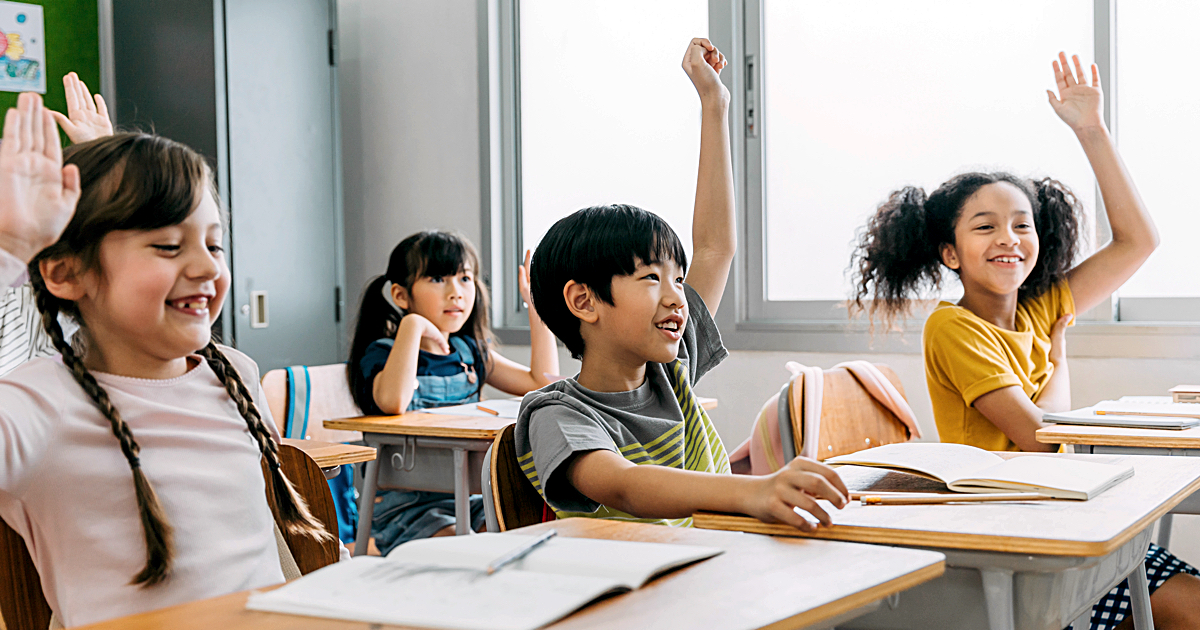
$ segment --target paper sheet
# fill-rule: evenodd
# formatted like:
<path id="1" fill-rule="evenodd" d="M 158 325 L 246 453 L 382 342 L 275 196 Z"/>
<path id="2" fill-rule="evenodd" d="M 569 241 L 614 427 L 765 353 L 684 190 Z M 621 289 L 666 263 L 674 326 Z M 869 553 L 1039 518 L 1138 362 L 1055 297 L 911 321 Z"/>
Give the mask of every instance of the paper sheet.
<path id="1" fill-rule="evenodd" d="M 482 417 L 496 417 L 516 420 L 522 399 L 493 399 L 470 404 L 424 409 L 420 412 L 437 414 Z M 479 409 L 479 405 L 498 412 L 498 414 L 492 414 Z"/>

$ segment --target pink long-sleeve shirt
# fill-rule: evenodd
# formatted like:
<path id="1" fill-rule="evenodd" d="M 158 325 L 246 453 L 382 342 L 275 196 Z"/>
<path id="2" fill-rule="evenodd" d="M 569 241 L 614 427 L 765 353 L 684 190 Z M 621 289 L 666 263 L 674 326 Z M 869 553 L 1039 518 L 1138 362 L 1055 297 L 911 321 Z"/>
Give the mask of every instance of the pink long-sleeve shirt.
<path id="1" fill-rule="evenodd" d="M 47 600 L 61 622 L 69 627 L 283 582 L 260 463 L 260 451 L 221 383 L 201 357 L 187 374 L 170 380 L 148 380 L 95 373 L 141 446 L 141 462 L 174 528 L 175 554 L 173 574 L 161 585 L 141 589 L 128 583 L 146 563 L 145 545 L 130 469 L 107 422 L 58 357 L 33 359 L 0 380 L 0 516 L 24 538 L 39 572 Z M 262 394 L 257 367 L 251 359 L 233 349 L 223 348 L 253 394 L 258 408 L 276 441 L 279 434 Z"/>

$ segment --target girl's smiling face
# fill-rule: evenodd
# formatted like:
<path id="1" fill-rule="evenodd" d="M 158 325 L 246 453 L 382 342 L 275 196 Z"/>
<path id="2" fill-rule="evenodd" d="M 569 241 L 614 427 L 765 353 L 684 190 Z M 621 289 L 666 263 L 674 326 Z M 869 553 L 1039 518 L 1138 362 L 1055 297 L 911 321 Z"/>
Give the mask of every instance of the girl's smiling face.
<path id="1" fill-rule="evenodd" d="M 440 276 L 422 276 L 415 281 L 410 291 L 406 292 L 402 287 L 393 290 L 396 303 L 402 309 L 422 316 L 431 321 L 438 329 L 447 334 L 457 333 L 471 317 L 476 299 L 476 289 L 474 272 L 469 262 L 464 262 L 461 268 L 454 275 Z"/>
<path id="2" fill-rule="evenodd" d="M 177 373 L 185 358 L 210 343 L 212 324 L 220 312 L 231 281 L 222 244 L 223 228 L 219 209 L 209 190 L 204 191 L 197 206 L 182 223 L 152 230 L 111 231 L 100 243 L 97 269 L 84 270 L 75 282 L 77 296 L 61 296 L 76 301 L 90 346 L 84 363 L 95 370 L 130 375 L 174 363 L 171 373 Z"/>
<path id="3" fill-rule="evenodd" d="M 1039 250 L 1039 242 L 1029 198 L 1017 187 L 1005 182 L 984 185 L 965 201 L 955 225 L 955 244 L 942 244 L 942 259 L 946 266 L 958 271 L 966 293 L 981 291 L 1004 296 L 1016 293 L 1032 272 L 1037 262 Z"/>

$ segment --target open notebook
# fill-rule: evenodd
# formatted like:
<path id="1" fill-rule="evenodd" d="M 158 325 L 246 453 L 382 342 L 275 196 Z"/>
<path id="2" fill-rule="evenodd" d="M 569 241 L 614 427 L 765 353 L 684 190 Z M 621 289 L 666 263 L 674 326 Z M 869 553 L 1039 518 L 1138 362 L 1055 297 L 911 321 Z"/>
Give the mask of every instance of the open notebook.
<path id="1" fill-rule="evenodd" d="M 910 443 L 883 446 L 827 459 L 824 463 L 836 465 L 854 465 L 885 468 L 924 475 L 943 482 L 953 491 L 973 493 L 1022 492 L 1036 492 L 1056 498 L 1086 500 L 1094 497 L 1134 474 L 1133 466 L 1104 464 L 1050 456 L 1021 456 L 1006 460 L 990 452 L 966 445 L 943 443 Z"/>
<path id="2" fill-rule="evenodd" d="M 653 577 L 678 567 L 720 554 L 723 550 L 708 547 L 557 537 L 534 549 L 529 555 L 490 576 L 484 571 L 489 563 L 531 540 L 534 536 L 492 533 L 419 540 L 400 545 L 385 558 L 363 556 L 330 565 L 273 591 L 252 593 L 247 602 L 247 609 L 376 623 L 465 630 L 530 630 L 554 622 L 604 595 L 639 588 Z"/>

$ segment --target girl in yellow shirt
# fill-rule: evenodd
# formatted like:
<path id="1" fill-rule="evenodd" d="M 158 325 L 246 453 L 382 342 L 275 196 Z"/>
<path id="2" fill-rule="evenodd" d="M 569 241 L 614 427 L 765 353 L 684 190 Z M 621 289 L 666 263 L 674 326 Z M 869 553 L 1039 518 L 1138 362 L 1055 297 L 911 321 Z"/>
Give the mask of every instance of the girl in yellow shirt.
<path id="1" fill-rule="evenodd" d="M 1078 200 L 1062 183 L 1049 178 L 1033 181 L 1005 173 L 968 173 L 954 177 L 929 194 L 910 186 L 893 193 L 870 220 L 855 251 L 856 287 L 853 305 L 889 326 L 896 318 L 909 312 L 914 300 L 939 290 L 945 268 L 954 271 L 963 286 L 963 296 L 957 304 L 941 302 L 926 321 L 923 338 L 927 382 L 941 439 L 992 450 L 1050 451 L 1057 447 L 1035 441 L 1045 412 L 1067 411 L 1071 406 L 1064 334 L 1075 314 L 1098 305 L 1132 276 L 1159 244 L 1158 233 L 1102 119 L 1102 94 L 1096 65 L 1091 66 L 1090 84 L 1076 55 L 1073 73 L 1064 53 L 1053 64 L 1059 94 L 1048 91 L 1050 105 L 1077 137 L 1094 170 L 1112 230 L 1112 241 L 1074 267 L 1080 232 Z M 1153 544 L 1145 558 L 1156 628 L 1200 628 L 1200 572 Z M 1092 629 L 1131 626 L 1127 582 L 1120 584 L 1093 609 Z"/>

